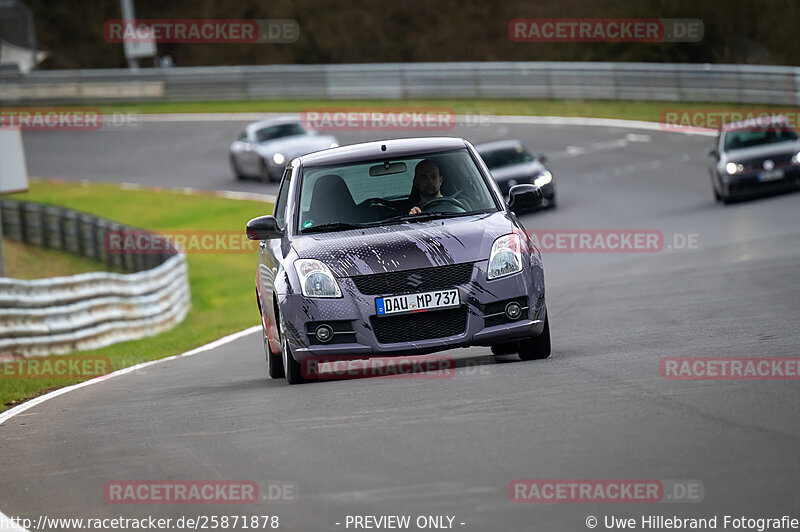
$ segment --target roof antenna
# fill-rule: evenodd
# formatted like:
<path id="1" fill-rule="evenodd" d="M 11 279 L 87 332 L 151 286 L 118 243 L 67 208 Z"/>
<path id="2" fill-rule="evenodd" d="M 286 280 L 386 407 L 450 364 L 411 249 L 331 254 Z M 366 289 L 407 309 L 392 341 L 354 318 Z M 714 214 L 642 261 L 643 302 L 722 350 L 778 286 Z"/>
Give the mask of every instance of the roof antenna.
<path id="1" fill-rule="evenodd" d="M 386 151 L 387 149 L 386 145 L 384 144 L 382 145 L 381 146 L 381 151 Z"/>

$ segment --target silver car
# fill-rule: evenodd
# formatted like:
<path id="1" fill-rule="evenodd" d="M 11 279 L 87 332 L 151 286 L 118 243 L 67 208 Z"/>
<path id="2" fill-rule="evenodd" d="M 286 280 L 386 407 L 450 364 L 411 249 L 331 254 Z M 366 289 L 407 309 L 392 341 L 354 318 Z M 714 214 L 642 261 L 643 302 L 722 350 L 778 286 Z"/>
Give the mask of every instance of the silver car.
<path id="1" fill-rule="evenodd" d="M 337 139 L 331 135 L 321 134 L 304 127 L 299 119 L 292 117 L 282 117 L 251 123 L 240 134 L 237 140 L 230 145 L 230 162 L 232 170 L 237 179 L 244 179 L 250 177 L 260 178 L 264 182 L 278 181 L 282 175 L 287 162 L 297 157 L 313 152 L 338 146 Z"/>

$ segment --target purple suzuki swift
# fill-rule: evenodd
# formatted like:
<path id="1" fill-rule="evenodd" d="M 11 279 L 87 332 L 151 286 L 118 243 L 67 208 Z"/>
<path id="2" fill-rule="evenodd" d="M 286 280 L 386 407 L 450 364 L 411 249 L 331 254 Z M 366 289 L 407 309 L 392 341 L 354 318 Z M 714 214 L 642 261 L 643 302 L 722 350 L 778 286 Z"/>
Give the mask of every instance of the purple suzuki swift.
<path id="1" fill-rule="evenodd" d="M 542 193 L 535 184 L 512 186 L 507 205 L 480 156 L 469 142 L 456 138 L 416 138 L 363 143 L 316 152 L 291 160 L 284 172 L 273 215 L 254 218 L 247 223 L 247 238 L 260 241 L 258 269 L 255 280 L 269 374 L 274 378 L 285 377 L 290 384 L 313 380 L 313 373 L 304 369 L 322 360 L 425 354 L 456 347 L 491 346 L 494 355 L 518 353 L 523 360 L 548 358 L 551 349 L 541 257 L 513 212 L 528 210 L 542 202 Z"/>

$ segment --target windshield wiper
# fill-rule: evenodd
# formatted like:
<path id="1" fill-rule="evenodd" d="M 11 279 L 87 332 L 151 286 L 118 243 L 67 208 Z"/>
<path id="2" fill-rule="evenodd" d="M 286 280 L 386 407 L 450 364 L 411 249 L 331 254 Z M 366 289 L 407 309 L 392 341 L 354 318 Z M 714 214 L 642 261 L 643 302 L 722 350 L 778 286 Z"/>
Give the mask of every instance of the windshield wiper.
<path id="1" fill-rule="evenodd" d="M 332 222 L 328 223 L 309 227 L 302 229 L 301 233 L 304 234 L 318 232 L 344 230 L 364 228 L 364 224 L 356 224 L 344 222 Z"/>
<path id="2" fill-rule="evenodd" d="M 380 221 L 381 224 L 388 222 L 401 221 L 418 221 L 452 217 L 468 215 L 469 214 L 476 214 L 473 212 L 429 212 L 427 213 L 422 213 L 411 215 L 400 215 L 391 217 Z"/>

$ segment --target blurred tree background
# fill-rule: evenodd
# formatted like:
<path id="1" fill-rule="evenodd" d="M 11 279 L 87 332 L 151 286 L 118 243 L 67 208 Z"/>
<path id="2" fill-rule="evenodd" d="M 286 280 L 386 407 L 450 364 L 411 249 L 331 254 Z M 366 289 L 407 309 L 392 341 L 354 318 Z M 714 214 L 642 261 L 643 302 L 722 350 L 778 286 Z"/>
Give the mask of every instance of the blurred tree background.
<path id="1" fill-rule="evenodd" d="M 300 25 L 300 40 L 291 44 L 158 44 L 158 54 L 172 56 L 176 66 L 385 62 L 472 61 L 624 61 L 800 65 L 800 49 L 795 42 L 800 21 L 800 0 L 499 0 L 495 2 L 483 0 L 226 0 L 134 0 L 137 19 L 295 19 Z M 121 44 L 106 43 L 103 37 L 103 24 L 108 20 L 122 18 L 118 0 L 26 0 L 34 15 L 40 49 L 50 52 L 41 69 L 127 67 Z M 705 38 L 699 43 L 519 43 L 509 40 L 508 23 L 515 18 L 697 18 L 704 22 Z"/>

